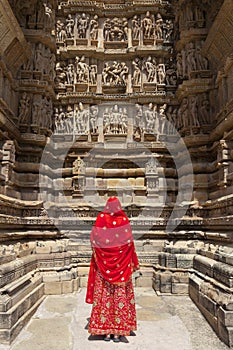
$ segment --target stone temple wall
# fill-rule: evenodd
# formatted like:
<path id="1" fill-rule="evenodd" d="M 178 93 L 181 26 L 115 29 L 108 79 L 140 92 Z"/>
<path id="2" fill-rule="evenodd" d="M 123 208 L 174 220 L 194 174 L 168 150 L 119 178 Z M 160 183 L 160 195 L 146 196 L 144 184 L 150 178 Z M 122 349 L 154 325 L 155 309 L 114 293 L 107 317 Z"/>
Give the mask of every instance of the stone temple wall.
<path id="1" fill-rule="evenodd" d="M 118 195 L 131 222 L 142 270 L 133 277 L 135 286 L 152 286 L 157 293 L 168 294 L 189 295 L 223 341 L 233 348 L 233 246 L 232 233 L 233 211 L 233 162 L 233 101 L 233 61 L 232 54 L 233 16 L 231 0 L 191 0 L 77 1 L 43 1 L 3 0 L 0 5 L 0 269 L 0 341 L 9 344 L 20 331 L 46 295 L 72 292 L 86 285 L 91 251 L 88 235 L 97 215 L 110 195 Z"/>

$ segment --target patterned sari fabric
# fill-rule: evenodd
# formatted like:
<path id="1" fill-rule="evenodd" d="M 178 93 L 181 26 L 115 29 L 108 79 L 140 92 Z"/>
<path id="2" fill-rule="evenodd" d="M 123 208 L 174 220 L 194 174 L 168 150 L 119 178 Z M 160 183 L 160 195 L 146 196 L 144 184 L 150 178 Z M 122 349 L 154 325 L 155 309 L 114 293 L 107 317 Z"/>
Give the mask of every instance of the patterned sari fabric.
<path id="1" fill-rule="evenodd" d="M 90 334 L 108 334 L 129 335 L 131 330 L 136 330 L 136 317 L 134 295 L 132 281 L 132 273 L 139 268 L 138 260 L 134 245 L 133 237 L 129 221 L 126 215 L 122 209 L 119 200 L 115 197 L 110 197 L 107 202 L 103 212 L 99 214 L 93 227 L 90 237 L 93 252 L 89 272 L 86 298 L 86 302 L 93 305 L 89 330 Z"/>
<path id="2" fill-rule="evenodd" d="M 130 336 L 130 331 L 137 330 L 136 319 L 135 300 L 132 282 L 131 278 L 125 286 L 119 286 L 111 284 L 104 279 L 98 271 L 96 277 L 93 306 L 88 329 L 88 332 L 94 335 L 116 334 L 124 336 Z"/>

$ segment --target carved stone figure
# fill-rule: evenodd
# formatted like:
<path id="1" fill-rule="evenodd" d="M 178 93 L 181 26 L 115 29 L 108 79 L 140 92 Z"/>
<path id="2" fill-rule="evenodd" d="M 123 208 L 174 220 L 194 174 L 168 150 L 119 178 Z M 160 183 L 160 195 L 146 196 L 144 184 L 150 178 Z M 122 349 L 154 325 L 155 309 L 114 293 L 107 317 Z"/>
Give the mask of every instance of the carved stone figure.
<path id="1" fill-rule="evenodd" d="M 167 134 L 166 133 L 166 129 L 167 123 L 166 124 L 167 118 L 165 113 L 167 106 L 166 104 L 159 106 L 159 131 L 161 135 Z"/>
<path id="2" fill-rule="evenodd" d="M 121 62 L 120 71 L 120 75 L 119 73 L 120 79 L 120 83 L 124 85 L 128 84 L 127 83 L 127 80 L 129 69 L 126 64 L 125 62 Z"/>
<path id="3" fill-rule="evenodd" d="M 177 73 L 176 66 L 174 64 L 170 63 L 168 68 L 165 73 L 166 77 L 166 84 L 172 86 L 176 86 L 177 82 Z"/>
<path id="4" fill-rule="evenodd" d="M 201 53 L 201 47 L 199 43 L 196 48 L 195 54 L 196 58 L 197 66 L 197 70 L 208 70 L 208 59 L 204 57 Z"/>
<path id="5" fill-rule="evenodd" d="M 103 115 L 104 132 L 104 134 L 109 134 L 111 129 L 110 118 L 110 111 L 108 107 L 106 107 L 104 112 Z"/>
<path id="6" fill-rule="evenodd" d="M 190 73 L 192 71 L 196 71 L 197 69 L 196 55 L 194 43 L 193 42 L 189 42 L 191 43 L 187 44 L 187 63 L 188 73 Z"/>
<path id="7" fill-rule="evenodd" d="M 48 129 L 51 129 L 53 125 L 52 120 L 53 105 L 51 99 L 49 97 L 45 97 L 44 101 L 45 105 L 46 112 L 45 115 L 44 127 Z"/>
<path id="8" fill-rule="evenodd" d="M 127 84 L 128 72 L 129 70 L 125 62 L 118 62 L 114 61 L 110 66 L 110 62 L 106 62 L 102 73 L 103 84 L 106 85 L 125 85 Z"/>
<path id="9" fill-rule="evenodd" d="M 91 85 L 96 85 L 97 83 L 97 65 L 91 65 L 89 68 L 89 81 Z"/>
<path id="10" fill-rule="evenodd" d="M 103 32 L 104 40 L 106 41 L 110 41 L 110 34 L 111 26 L 111 22 L 110 18 L 107 18 L 104 23 Z"/>
<path id="11" fill-rule="evenodd" d="M 168 20 L 166 20 L 164 27 L 164 34 L 163 36 L 165 41 L 169 42 L 172 41 L 173 37 L 174 27 L 173 21 L 170 19 Z"/>
<path id="12" fill-rule="evenodd" d="M 136 113 L 135 114 L 135 127 L 138 128 L 144 128 L 143 111 L 143 107 L 137 103 L 138 104 L 135 104 Z"/>
<path id="13" fill-rule="evenodd" d="M 73 63 L 70 62 L 67 67 L 66 71 L 66 75 L 67 79 L 66 80 L 68 84 L 74 84 L 74 78 L 75 74 L 74 67 Z"/>
<path id="14" fill-rule="evenodd" d="M 74 113 L 75 125 L 75 133 L 78 134 L 83 134 L 87 133 L 88 130 L 87 129 L 89 117 L 89 111 L 87 108 L 85 109 L 81 101 L 78 106 L 78 108 L 77 106 Z"/>
<path id="15" fill-rule="evenodd" d="M 58 134 L 59 132 L 60 127 L 59 114 L 59 110 L 58 108 L 54 108 L 54 121 L 55 127 L 54 134 Z"/>
<path id="16" fill-rule="evenodd" d="M 210 124 L 210 103 L 208 98 L 205 94 L 204 97 L 201 103 L 200 110 L 199 119 L 200 117 L 200 125 L 206 125 Z"/>
<path id="17" fill-rule="evenodd" d="M 42 96 L 37 94 L 35 95 L 34 95 L 32 107 L 32 124 L 35 125 L 40 125 L 41 116 L 42 104 Z"/>
<path id="18" fill-rule="evenodd" d="M 187 78 L 188 72 L 188 65 L 186 57 L 186 52 L 184 48 L 181 52 L 182 58 L 182 66 L 183 74 L 183 78 Z"/>
<path id="19" fill-rule="evenodd" d="M 139 58 L 135 58 L 135 60 L 133 60 L 132 64 L 133 68 L 133 72 L 132 81 L 133 85 L 140 85 L 141 83 L 141 62 Z"/>
<path id="20" fill-rule="evenodd" d="M 55 69 L 56 75 L 56 82 L 59 86 L 63 86 L 65 82 L 66 78 L 66 74 L 61 62 L 57 62 L 56 65 Z"/>
<path id="21" fill-rule="evenodd" d="M 73 163 L 73 174 L 85 174 L 86 166 L 84 161 L 80 157 L 79 155 L 78 157 Z"/>
<path id="22" fill-rule="evenodd" d="M 147 81 L 153 83 L 157 83 L 157 67 L 155 59 L 153 59 L 153 61 L 151 56 L 149 56 L 145 63 L 145 67 L 147 74 Z"/>
<path id="23" fill-rule="evenodd" d="M 154 25 L 152 17 L 149 11 L 148 10 L 145 16 L 142 21 L 143 38 L 146 39 L 150 39 L 154 37 Z"/>
<path id="24" fill-rule="evenodd" d="M 146 108 L 144 112 L 146 127 L 146 131 L 150 133 L 153 133 L 155 130 L 156 123 L 156 119 L 157 115 L 155 113 L 157 106 L 153 107 L 153 105 L 151 102 L 148 107 L 149 108 Z"/>
<path id="25" fill-rule="evenodd" d="M 84 13 L 82 13 L 80 17 L 80 15 L 77 16 L 77 24 L 78 38 L 85 39 L 87 36 L 87 31 L 89 24 L 89 20 L 90 20 L 89 16 L 88 16 Z"/>
<path id="26" fill-rule="evenodd" d="M 98 106 L 95 105 L 90 107 L 90 127 L 91 133 L 97 133 L 98 129 L 97 127 L 98 111 Z"/>
<path id="27" fill-rule="evenodd" d="M 56 77 L 55 66 L 56 61 L 56 57 L 54 53 L 51 53 L 50 56 L 49 61 L 48 72 L 50 79 L 53 82 L 54 81 Z"/>
<path id="28" fill-rule="evenodd" d="M 65 132 L 65 116 L 66 118 L 65 112 L 64 112 L 62 107 L 60 107 L 57 115 L 56 116 L 57 120 L 56 118 L 56 128 L 55 132 L 58 134 L 64 134 Z"/>
<path id="29" fill-rule="evenodd" d="M 19 113 L 18 118 L 19 124 L 28 124 L 29 120 L 30 112 L 30 101 L 31 99 L 29 95 L 25 92 L 24 92 L 19 102 Z"/>
<path id="30" fill-rule="evenodd" d="M 181 79 L 184 77 L 183 70 L 183 64 L 182 55 L 183 54 L 179 53 L 177 55 L 177 74 L 178 78 L 182 78 Z"/>
<path id="31" fill-rule="evenodd" d="M 139 16 L 138 15 L 134 15 L 133 19 L 132 20 L 132 39 L 135 40 L 139 40 L 140 36 L 140 29 L 141 29 Z"/>
<path id="32" fill-rule="evenodd" d="M 166 110 L 167 123 L 166 124 L 166 133 L 169 135 L 174 135 L 176 133 L 177 121 L 177 109 L 172 106 L 169 106 Z"/>
<path id="33" fill-rule="evenodd" d="M 178 122 L 179 128 L 187 127 L 189 122 L 189 113 L 188 106 L 189 108 L 188 99 L 185 97 L 182 101 L 180 108 L 179 107 L 177 116 L 178 118 Z"/>
<path id="34" fill-rule="evenodd" d="M 44 68 L 43 51 L 43 45 L 42 43 L 38 43 L 36 46 L 35 51 L 35 65 L 34 67 L 36 71 L 40 71 L 42 72 Z"/>
<path id="35" fill-rule="evenodd" d="M 122 134 L 127 134 L 127 109 L 125 108 L 119 110 L 120 114 L 119 129 L 119 133 Z"/>
<path id="36" fill-rule="evenodd" d="M 158 13 L 156 17 L 155 24 L 155 35 L 156 39 L 160 39 L 159 40 L 163 39 L 163 21 L 162 17 L 160 13 Z"/>
<path id="37" fill-rule="evenodd" d="M 97 40 L 98 38 L 98 27 L 99 29 L 98 17 L 96 14 L 92 20 L 91 20 L 89 25 L 90 27 L 90 39 L 93 40 Z"/>
<path id="38" fill-rule="evenodd" d="M 70 107 L 72 106 L 68 106 L 67 109 L 66 114 L 65 112 L 64 127 L 65 131 L 63 131 L 67 134 L 71 134 L 73 133 L 74 117 L 74 112 L 72 108 Z"/>
<path id="39" fill-rule="evenodd" d="M 73 38 L 74 36 L 74 26 L 75 22 L 71 14 L 68 14 L 66 21 L 66 33 L 68 38 Z"/>
<path id="40" fill-rule="evenodd" d="M 162 85 L 165 84 L 166 75 L 166 71 L 165 64 L 163 63 L 159 63 L 157 67 L 158 83 L 158 84 Z"/>
<path id="41" fill-rule="evenodd" d="M 44 14 L 45 12 L 44 21 L 44 27 L 46 31 L 51 31 L 51 30 L 54 26 L 54 19 L 55 15 L 54 14 L 54 10 L 53 10 L 51 5 L 48 1 L 48 3 L 44 3 Z"/>
<path id="42" fill-rule="evenodd" d="M 104 40 L 107 41 L 127 41 L 128 39 L 128 23 L 127 18 L 119 18 L 115 17 L 112 19 L 107 18 L 104 23 L 104 27 L 103 31 L 104 35 Z"/>
<path id="43" fill-rule="evenodd" d="M 57 41 L 62 42 L 64 43 L 67 37 L 67 31 L 66 31 L 64 23 L 62 23 L 62 21 L 58 19 L 56 25 L 56 37 Z"/>
<path id="44" fill-rule="evenodd" d="M 31 51 L 32 53 L 30 57 L 27 62 L 24 63 L 22 69 L 28 71 L 33 71 L 34 67 L 35 50 L 36 45 L 35 43 L 30 43 Z"/>
<path id="45" fill-rule="evenodd" d="M 89 66 L 85 61 L 85 56 L 80 57 L 82 58 L 76 57 L 75 59 L 76 77 L 76 82 L 79 83 L 88 83 L 89 77 Z"/>
<path id="46" fill-rule="evenodd" d="M 191 96 L 190 99 L 190 109 L 189 113 L 190 117 L 190 126 L 193 127 L 199 126 L 198 113 L 198 109 L 197 96 Z"/>

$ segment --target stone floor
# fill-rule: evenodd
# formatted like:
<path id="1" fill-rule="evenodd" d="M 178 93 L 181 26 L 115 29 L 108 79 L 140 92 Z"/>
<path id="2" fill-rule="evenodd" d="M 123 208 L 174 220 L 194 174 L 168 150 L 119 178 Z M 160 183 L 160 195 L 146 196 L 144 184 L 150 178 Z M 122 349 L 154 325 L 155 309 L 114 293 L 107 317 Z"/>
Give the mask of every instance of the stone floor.
<path id="1" fill-rule="evenodd" d="M 137 350 L 205 350 L 225 350 L 229 348 L 222 343 L 217 337 L 196 307 L 188 297 L 172 296 L 157 296 L 153 290 L 146 288 L 135 288 L 138 325 L 138 329 L 135 334 L 127 338 L 122 337 L 120 343 L 109 342 L 109 343 L 104 342 L 102 336 L 92 337 L 88 334 L 87 329 L 88 319 L 90 315 L 91 305 L 85 304 L 84 300 L 85 296 L 85 289 L 82 289 L 77 293 L 69 295 L 55 296 L 48 296 L 41 305 L 29 323 L 13 343 L 12 346 L 0 345 L 0 350 L 73 350 L 106 349 L 121 348 Z"/>

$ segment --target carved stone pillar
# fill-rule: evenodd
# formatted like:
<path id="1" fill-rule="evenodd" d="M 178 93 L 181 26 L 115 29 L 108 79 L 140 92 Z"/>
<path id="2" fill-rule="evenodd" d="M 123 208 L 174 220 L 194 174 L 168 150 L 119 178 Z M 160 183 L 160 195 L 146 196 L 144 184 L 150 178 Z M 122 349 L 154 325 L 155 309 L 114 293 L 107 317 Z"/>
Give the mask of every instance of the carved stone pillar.
<path id="1" fill-rule="evenodd" d="M 72 181 L 73 193 L 73 197 L 77 197 L 79 198 L 83 197 L 83 194 L 85 186 L 86 181 L 85 180 L 85 172 L 86 174 L 85 164 L 83 160 L 79 157 L 74 161 L 73 166 L 73 177 Z"/>
<path id="2" fill-rule="evenodd" d="M 147 192 L 147 200 L 152 203 L 154 204 L 158 203 L 159 193 L 159 179 L 158 170 L 156 162 L 157 161 L 153 158 L 152 158 L 147 162 L 146 167 L 145 176 L 146 180 Z"/>

